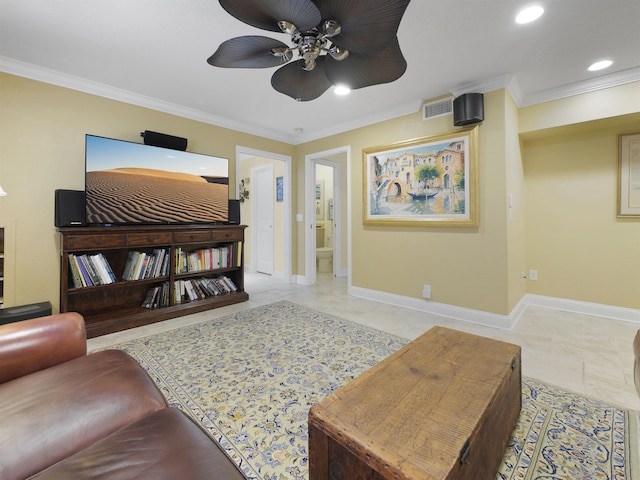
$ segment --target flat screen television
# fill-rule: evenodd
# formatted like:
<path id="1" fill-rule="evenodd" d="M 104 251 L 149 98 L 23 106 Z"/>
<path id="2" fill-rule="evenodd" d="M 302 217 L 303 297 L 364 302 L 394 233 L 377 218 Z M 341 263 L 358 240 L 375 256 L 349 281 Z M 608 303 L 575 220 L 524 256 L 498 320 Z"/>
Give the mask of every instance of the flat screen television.
<path id="1" fill-rule="evenodd" d="M 226 223 L 228 219 L 229 175 L 229 161 L 225 158 L 169 149 L 86 134 L 85 146 L 86 223 L 99 225 L 208 224 Z"/>

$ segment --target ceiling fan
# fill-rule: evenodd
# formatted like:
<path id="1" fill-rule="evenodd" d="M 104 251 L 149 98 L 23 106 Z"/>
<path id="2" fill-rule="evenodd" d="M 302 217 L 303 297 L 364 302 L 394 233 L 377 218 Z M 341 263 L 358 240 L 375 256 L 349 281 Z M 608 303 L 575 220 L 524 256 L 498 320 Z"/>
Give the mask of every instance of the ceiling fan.
<path id="1" fill-rule="evenodd" d="M 271 37 L 257 35 L 236 37 L 222 43 L 217 50 L 207 61 L 212 66 L 232 68 L 265 68 L 283 65 L 272 75 L 271 84 L 274 89 L 299 101 L 309 101 L 317 98 L 333 85 L 355 89 L 395 81 L 404 74 L 407 64 L 401 52 L 397 37 L 399 24 L 410 0 L 219 0 L 222 7 L 230 14 L 242 22 L 261 29 L 290 35 L 291 46 Z M 297 51 L 299 59 L 289 63 Z"/>

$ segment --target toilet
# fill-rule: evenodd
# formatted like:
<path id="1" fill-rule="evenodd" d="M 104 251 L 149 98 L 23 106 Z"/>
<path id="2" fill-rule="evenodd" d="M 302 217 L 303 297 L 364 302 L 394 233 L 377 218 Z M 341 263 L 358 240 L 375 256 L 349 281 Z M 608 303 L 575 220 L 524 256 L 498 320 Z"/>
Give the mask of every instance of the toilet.
<path id="1" fill-rule="evenodd" d="M 333 248 L 329 247 L 321 247 L 316 249 L 317 268 L 319 272 L 325 273 L 329 273 L 333 272 Z"/>
<path id="2" fill-rule="evenodd" d="M 333 273 L 333 247 L 324 247 L 324 235 L 322 235 L 322 239 L 320 242 L 320 236 L 317 231 L 316 254 L 316 258 L 317 270 L 322 273 Z M 328 241 L 329 245 L 333 245 L 333 237 L 328 235 Z"/>

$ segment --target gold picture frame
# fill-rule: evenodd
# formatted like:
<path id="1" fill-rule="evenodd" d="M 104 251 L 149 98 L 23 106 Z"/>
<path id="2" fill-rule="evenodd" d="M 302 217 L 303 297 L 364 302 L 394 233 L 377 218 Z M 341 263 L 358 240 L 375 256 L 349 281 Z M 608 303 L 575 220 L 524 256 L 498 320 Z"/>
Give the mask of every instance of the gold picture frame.
<path id="1" fill-rule="evenodd" d="M 640 217 L 640 132 L 636 133 L 626 134 L 619 135 L 618 185 L 617 217 Z"/>
<path id="2" fill-rule="evenodd" d="M 478 226 L 477 201 L 478 180 L 477 171 L 478 152 L 477 148 L 478 126 L 474 127 L 363 150 L 363 207 L 365 225 L 472 227 Z"/>

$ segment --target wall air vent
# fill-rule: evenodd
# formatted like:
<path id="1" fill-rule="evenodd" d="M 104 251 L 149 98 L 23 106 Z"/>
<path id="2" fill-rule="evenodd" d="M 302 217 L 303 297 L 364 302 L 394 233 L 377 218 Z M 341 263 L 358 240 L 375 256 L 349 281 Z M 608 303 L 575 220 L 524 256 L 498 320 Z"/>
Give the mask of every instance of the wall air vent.
<path id="1" fill-rule="evenodd" d="M 433 102 L 423 104 L 422 113 L 422 117 L 423 121 L 442 116 L 449 115 L 453 113 L 453 97 L 449 97 L 444 99 Z"/>

